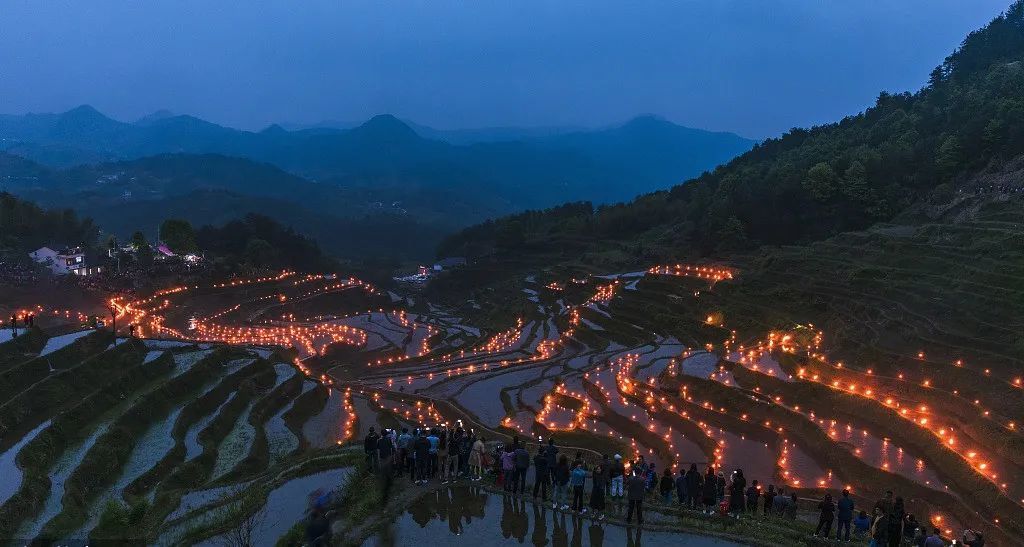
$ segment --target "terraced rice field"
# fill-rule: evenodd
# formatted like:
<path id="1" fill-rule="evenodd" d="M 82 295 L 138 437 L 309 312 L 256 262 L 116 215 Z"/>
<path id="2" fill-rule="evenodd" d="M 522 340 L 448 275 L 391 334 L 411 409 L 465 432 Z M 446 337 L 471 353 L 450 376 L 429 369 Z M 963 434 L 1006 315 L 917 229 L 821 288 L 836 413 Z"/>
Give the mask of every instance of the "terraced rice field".
<path id="1" fill-rule="evenodd" d="M 207 349 L 191 344 L 168 347 L 159 341 L 125 340 L 114 346 L 109 331 L 91 331 L 26 347 L 17 338 L 0 345 L 8 370 L 19 370 L 31 377 L 17 382 L 20 389 L 0 406 L 2 429 L 0 456 L 0 536 L 24 539 L 77 540 L 128 537 L 154 542 L 168 525 L 164 522 L 189 492 L 215 487 L 254 484 L 268 473 L 302 465 L 315 451 L 300 450 L 301 425 L 320 410 L 314 405 L 295 407 L 297 398 L 329 389 L 320 382 L 304 378 L 288 356 L 223 346 Z M 128 528 L 111 528 L 110 517 L 122 509 L 133 511 Z M 190 542 L 202 527 L 189 522 L 182 539 Z M 270 439 L 288 438 L 286 450 L 276 445 L 271 462 Z M 303 494 L 297 497 L 300 512 L 305 508 Z"/>
<path id="2" fill-rule="evenodd" d="M 1007 544 L 1024 536 L 1024 460 L 1019 429 L 1022 388 L 1015 345 L 1024 263 L 992 273 L 971 256 L 1013 252 L 1017 223 L 990 219 L 971 223 L 847 234 L 808 248 L 781 249 L 729 266 L 668 265 L 626 274 L 563 280 L 542 272 L 526 278 L 516 297 L 529 304 L 523 317 L 508 317 L 502 329 L 479 329 L 445 307 L 374 288 L 356 280 L 294 274 L 211 286 L 174 288 L 137 302 L 119 302 L 125 319 L 141 323 L 145 334 L 184 341 L 131 340 L 112 347 L 109 334 L 93 333 L 56 345 L 35 331 L 0 345 L 0 391 L 11 397 L 0 409 L 0 464 L 10 469 L 0 487 L 0 532 L 51 539 L 117 537 L 103 513 L 119 508 L 139 522 L 131 528 L 151 543 L 195 542 L 224 534 L 232 519 L 266 504 L 279 506 L 291 480 L 352 464 L 339 445 L 362 436 L 371 425 L 394 427 L 460 423 L 489 439 L 553 437 L 567 449 L 646 458 L 659 466 L 743 468 L 748 479 L 788 486 L 807 498 L 846 487 L 868 506 L 889 489 L 900 494 L 914 514 L 949 529 L 968 524 Z"/>

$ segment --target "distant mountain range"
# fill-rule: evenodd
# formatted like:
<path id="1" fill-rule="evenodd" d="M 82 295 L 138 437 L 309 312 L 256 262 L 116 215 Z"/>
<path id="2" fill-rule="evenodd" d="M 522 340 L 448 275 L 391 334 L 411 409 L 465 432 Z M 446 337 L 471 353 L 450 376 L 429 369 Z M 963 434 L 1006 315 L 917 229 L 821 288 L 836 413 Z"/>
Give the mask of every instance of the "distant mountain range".
<path id="1" fill-rule="evenodd" d="M 506 128 L 446 131 L 411 125 L 390 115 L 380 115 L 352 128 L 321 126 L 288 129 L 276 124 L 258 132 L 239 130 L 162 110 L 130 123 L 111 119 L 90 106 L 80 106 L 60 114 L 0 115 L 0 149 L 10 155 L 0 161 L 0 184 L 10 192 L 26 195 L 47 205 L 72 206 L 85 212 L 117 211 L 130 202 L 136 210 L 161 210 L 161 200 L 176 200 L 188 192 L 204 192 L 208 199 L 229 193 L 254 207 L 253 197 L 278 210 L 298 209 L 349 221 L 382 216 L 430 228 L 425 234 L 444 233 L 475 222 L 526 209 L 544 207 L 570 199 L 587 199 L 599 204 L 617 202 L 691 178 L 751 148 L 754 142 L 736 135 L 689 129 L 652 116 L 639 117 L 622 125 L 603 129 L 546 128 L 528 129 Z M 249 211 L 228 211 L 214 202 L 205 216 L 183 211 L 194 222 L 208 222 L 213 210 L 239 215 Z M 96 220 L 110 230 L 122 229 L 114 220 Z M 25 171 L 36 172 L 37 184 L 23 178 Z M 435 241 L 423 241 L 426 255 Z M 32 162 L 20 164 L 16 156 Z"/>
<path id="2" fill-rule="evenodd" d="M 568 199 L 590 199 L 596 202 L 620 201 L 691 178 L 751 148 L 754 142 L 732 134 L 689 129 L 652 116 L 639 117 L 617 127 L 597 130 L 501 128 L 442 132 L 421 126 L 414 127 L 390 115 L 379 115 L 360 125 L 345 129 L 315 127 L 289 131 L 276 124 L 258 132 L 242 131 L 162 110 L 131 123 L 113 120 L 87 105 L 63 113 L 0 116 L 0 148 L 53 168 L 125 160 L 170 153 L 219 154 L 268 163 L 307 178 L 339 184 L 373 186 L 418 183 L 482 187 L 493 197 L 508 200 L 514 208 L 545 206 Z"/>

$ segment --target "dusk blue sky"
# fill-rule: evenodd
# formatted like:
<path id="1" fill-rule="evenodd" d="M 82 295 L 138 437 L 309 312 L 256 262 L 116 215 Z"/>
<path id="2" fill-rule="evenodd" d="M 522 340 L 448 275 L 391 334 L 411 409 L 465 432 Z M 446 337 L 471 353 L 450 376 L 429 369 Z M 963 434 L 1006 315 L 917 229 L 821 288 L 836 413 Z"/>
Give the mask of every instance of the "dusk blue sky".
<path id="1" fill-rule="evenodd" d="M 772 136 L 794 127 L 832 121 L 870 105 L 879 91 L 917 90 L 929 73 L 972 30 L 980 27 L 1009 5 L 1010 0 L 734 0 L 608 2 L 604 0 L 564 1 L 412 1 L 6 0 L 0 8 L 0 113 L 59 112 L 86 102 L 114 117 L 128 121 L 162 108 L 245 129 L 257 129 L 274 122 L 310 123 L 325 119 L 359 121 L 382 112 L 441 128 L 497 126 L 599 126 L 620 122 L 640 113 L 652 113 L 691 127 L 733 131 L 748 137 Z"/>

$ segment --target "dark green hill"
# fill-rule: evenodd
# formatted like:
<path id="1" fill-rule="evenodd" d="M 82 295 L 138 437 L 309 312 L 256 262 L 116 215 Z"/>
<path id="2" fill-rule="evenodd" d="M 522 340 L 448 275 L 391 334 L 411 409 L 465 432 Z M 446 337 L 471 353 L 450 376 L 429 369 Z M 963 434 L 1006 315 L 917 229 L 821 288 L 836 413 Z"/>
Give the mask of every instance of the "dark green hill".
<path id="1" fill-rule="evenodd" d="M 47 244 L 86 245 L 93 243 L 97 234 L 97 229 L 90 219 L 82 219 L 71 209 L 43 209 L 33 203 L 22 200 L 6 192 L 0 192 L 0 251 L 11 251 L 23 258 L 23 253 Z"/>
<path id="2" fill-rule="evenodd" d="M 636 255 L 664 256 L 722 254 L 763 245 L 793 244 L 819 240 L 845 231 L 858 230 L 902 214 L 915 204 L 948 201 L 961 192 L 975 192 L 986 173 L 998 172 L 1024 152 L 1024 4 L 1018 1 L 988 26 L 968 36 L 961 47 L 936 68 L 928 85 L 916 93 L 881 93 L 873 107 L 835 123 L 809 129 L 794 129 L 779 138 L 768 140 L 725 165 L 667 191 L 643 196 L 626 205 L 597 208 L 592 214 L 586 206 L 513 216 L 469 229 L 448 239 L 441 247 L 441 254 L 499 255 L 541 253 L 566 249 L 600 255 L 628 245 Z M 611 263 L 629 258 L 611 256 Z"/>

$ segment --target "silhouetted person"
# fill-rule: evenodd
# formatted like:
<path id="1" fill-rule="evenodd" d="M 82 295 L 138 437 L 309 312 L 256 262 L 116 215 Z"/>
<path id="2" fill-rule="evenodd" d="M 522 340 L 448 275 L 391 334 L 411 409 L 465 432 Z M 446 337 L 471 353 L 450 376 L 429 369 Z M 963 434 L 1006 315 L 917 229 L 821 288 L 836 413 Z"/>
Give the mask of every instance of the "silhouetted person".
<path id="1" fill-rule="evenodd" d="M 891 512 L 888 514 L 887 527 L 887 544 L 891 547 L 899 547 L 903 537 L 903 530 L 905 523 L 904 501 L 901 497 L 897 497 L 893 503 Z"/>
<path id="2" fill-rule="evenodd" d="M 512 493 L 526 493 L 526 478 L 530 462 L 530 456 L 524 445 L 518 445 L 514 451 L 514 466 L 512 481 L 513 482 L 512 489 Z"/>
<path id="3" fill-rule="evenodd" d="M 541 446 L 533 460 L 535 473 L 535 481 L 533 489 L 533 495 L 535 498 L 540 494 L 542 501 L 547 502 L 549 480 L 548 461 L 543 448 Z"/>
<path id="4" fill-rule="evenodd" d="M 697 468 L 696 464 L 692 464 L 686 474 L 687 488 L 687 505 L 691 508 L 696 508 L 701 497 L 701 491 L 703 483 L 703 478 Z"/>
<path id="5" fill-rule="evenodd" d="M 746 510 L 756 515 L 758 507 L 758 500 L 760 496 L 760 489 L 758 484 L 758 480 L 755 479 L 747 489 L 746 494 Z"/>
<path id="6" fill-rule="evenodd" d="M 380 437 L 376 432 L 374 427 L 370 427 L 369 431 L 364 440 L 364 451 L 366 455 L 367 466 L 372 471 L 377 471 L 378 467 L 378 447 L 377 445 Z"/>
<path id="7" fill-rule="evenodd" d="M 830 534 L 831 528 L 835 513 L 835 506 L 831 494 L 825 494 L 824 499 L 818 504 L 819 512 L 819 520 L 814 535 L 817 537 L 824 531 L 823 537 L 827 538 Z"/>
<path id="8" fill-rule="evenodd" d="M 626 519 L 626 524 L 631 524 L 634 511 L 636 512 L 638 525 L 643 525 L 643 511 L 642 507 L 643 501 L 646 491 L 646 482 L 643 476 L 634 473 L 629 478 L 626 485 L 626 492 L 628 500 L 628 507 Z"/>
<path id="9" fill-rule="evenodd" d="M 717 499 L 717 487 L 718 481 L 716 476 L 712 467 L 708 467 L 704 479 L 702 491 L 702 502 L 705 512 L 710 513 L 714 513 L 714 509 Z"/>
<path id="10" fill-rule="evenodd" d="M 850 528 L 854 512 L 854 502 L 850 496 L 850 491 L 844 488 L 842 495 L 837 504 L 837 529 L 836 540 L 850 541 Z M 846 537 L 841 537 L 842 534 Z"/>
<path id="11" fill-rule="evenodd" d="M 771 514 L 772 508 L 776 494 L 775 486 L 770 484 L 763 494 L 764 501 L 763 504 L 763 514 L 767 516 Z"/>
<path id="12" fill-rule="evenodd" d="M 684 470 L 680 467 L 678 475 L 675 480 L 675 487 L 679 505 L 684 507 L 688 498 L 688 489 L 687 478 Z"/>
<path id="13" fill-rule="evenodd" d="M 732 482 L 730 486 L 730 512 L 737 516 L 744 511 L 746 488 L 746 480 L 741 469 L 737 469 L 733 475 Z"/>

